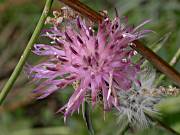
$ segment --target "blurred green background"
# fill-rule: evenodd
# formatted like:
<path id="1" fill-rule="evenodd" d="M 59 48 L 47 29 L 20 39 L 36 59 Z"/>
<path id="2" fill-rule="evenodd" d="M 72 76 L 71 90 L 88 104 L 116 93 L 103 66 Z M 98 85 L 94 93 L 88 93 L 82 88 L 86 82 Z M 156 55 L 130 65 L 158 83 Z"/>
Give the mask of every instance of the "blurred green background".
<path id="1" fill-rule="evenodd" d="M 67 123 L 64 123 L 62 114 L 56 114 L 55 112 L 67 102 L 67 100 L 71 93 L 70 87 L 63 91 L 53 94 L 45 99 L 36 101 L 32 99 L 31 94 L 32 91 L 35 87 L 28 79 L 24 72 L 22 72 L 11 92 L 5 102 L 3 107 L 0 107 L 0 135 L 74 135 L 87 135 L 88 133 L 86 126 L 83 120 L 81 110 L 79 114 L 76 113 L 68 119 Z M 85 3 L 97 11 L 104 10 L 108 10 L 109 14 L 113 17 L 115 13 L 115 7 L 121 16 L 128 16 L 129 24 L 134 24 L 135 26 L 147 19 L 152 19 L 151 23 L 146 25 L 145 27 L 152 30 L 157 33 L 151 34 L 142 41 L 151 48 L 153 44 L 155 48 L 162 45 L 162 48 L 156 53 L 167 61 L 170 61 L 177 50 L 180 46 L 180 0 L 81 0 Z M 45 0 L 0 0 L 0 90 L 10 75 L 27 43 L 40 16 Z M 118 135 L 118 129 L 117 118 L 115 112 L 106 113 L 106 117 L 104 121 L 104 115 L 101 107 L 97 106 L 93 111 L 92 116 L 95 131 L 97 135 Z M 176 130 L 180 132 L 180 97 L 169 99 L 161 104 L 161 110 L 165 122 Z M 137 135 L 171 135 L 167 131 L 157 126 L 153 127 L 153 128 L 138 132 Z M 38 57 L 32 54 L 28 59 L 28 63 L 35 64 L 40 60 Z M 54 0 L 53 9 L 51 10 L 59 10 L 63 5 L 56 0 Z M 167 78 L 162 81 L 162 86 L 167 86 L 173 84 Z M 180 72 L 180 60 L 174 67 Z M 40 38 L 37 42 L 41 42 Z"/>

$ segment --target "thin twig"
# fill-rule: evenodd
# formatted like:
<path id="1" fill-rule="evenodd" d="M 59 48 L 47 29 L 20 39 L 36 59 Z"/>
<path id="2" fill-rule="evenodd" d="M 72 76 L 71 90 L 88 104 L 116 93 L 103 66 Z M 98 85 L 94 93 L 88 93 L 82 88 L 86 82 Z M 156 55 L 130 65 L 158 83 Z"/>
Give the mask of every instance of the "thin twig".
<path id="1" fill-rule="evenodd" d="M 17 78 L 22 70 L 25 63 L 31 51 L 31 49 L 39 35 L 42 28 L 47 17 L 51 7 L 53 0 L 46 0 L 46 3 L 44 9 L 37 25 L 32 36 L 27 45 L 27 46 L 24 51 L 21 57 L 12 74 L 7 82 L 3 88 L 0 94 L 0 106 L 4 100 L 11 89 Z"/>
<path id="2" fill-rule="evenodd" d="M 156 68 L 162 72 L 168 77 L 173 80 L 173 82 L 180 86 L 180 73 L 178 72 L 174 69 L 167 63 L 161 58 L 157 55 L 151 50 L 144 45 L 139 41 L 135 40 L 134 43 L 136 45 L 132 46 L 138 53 L 139 53 L 152 63 Z M 87 6 L 78 0 L 58 0 L 60 1 L 67 5 L 73 9 L 88 17 L 93 21 L 101 21 L 103 20 L 103 16 L 98 13 Z"/>

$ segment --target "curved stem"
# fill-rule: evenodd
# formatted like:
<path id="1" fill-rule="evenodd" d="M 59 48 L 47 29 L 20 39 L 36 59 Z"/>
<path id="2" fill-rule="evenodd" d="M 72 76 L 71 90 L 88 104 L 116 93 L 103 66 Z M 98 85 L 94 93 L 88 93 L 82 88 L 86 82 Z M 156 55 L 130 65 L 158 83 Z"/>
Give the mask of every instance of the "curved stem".
<path id="1" fill-rule="evenodd" d="M 141 43 L 142 42 L 135 40 L 137 41 L 134 41 L 135 46 L 132 46 L 135 50 L 152 63 L 156 68 L 162 72 L 171 79 L 172 79 L 174 83 L 176 83 L 179 87 L 180 85 L 180 73 L 178 72 L 174 69 L 167 63 L 161 58 L 157 55 L 150 49 L 146 47 L 145 46 L 145 45 Z M 93 21 L 100 21 L 100 23 L 103 19 L 103 16 L 98 13 L 87 6 L 78 0 L 58 0 L 60 1 L 67 5 L 73 9 L 79 12 L 88 17 Z"/>
<path id="2" fill-rule="evenodd" d="M 46 3 L 44 9 L 37 25 L 27 45 L 21 57 L 12 74 L 7 82 L 3 88 L 0 94 L 0 106 L 4 100 L 12 87 L 16 80 L 22 70 L 23 66 L 25 63 L 30 53 L 31 49 L 39 35 L 42 28 L 46 19 L 51 8 L 51 7 L 53 0 L 46 0 Z"/>

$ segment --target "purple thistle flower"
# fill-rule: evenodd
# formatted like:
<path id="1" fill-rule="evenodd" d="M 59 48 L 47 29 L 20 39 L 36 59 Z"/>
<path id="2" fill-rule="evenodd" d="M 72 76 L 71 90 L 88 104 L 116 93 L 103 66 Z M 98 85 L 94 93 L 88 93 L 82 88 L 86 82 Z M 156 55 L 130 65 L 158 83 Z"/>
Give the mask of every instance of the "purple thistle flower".
<path id="1" fill-rule="evenodd" d="M 112 21 L 107 17 L 98 27 L 98 31 L 96 32 L 90 27 L 85 24 L 79 17 L 76 21 L 77 26 L 73 25 L 66 26 L 65 30 L 60 29 L 56 26 L 50 29 L 46 30 L 44 36 L 46 36 L 53 40 L 53 45 L 38 44 L 34 45 L 34 53 L 38 55 L 44 56 L 48 56 L 48 60 L 29 69 L 33 77 L 37 80 L 45 80 L 36 88 L 35 92 L 42 94 L 39 98 L 40 99 L 44 98 L 56 91 L 74 83 L 75 82 L 79 82 L 78 87 L 74 91 L 67 104 L 58 111 L 64 111 L 65 118 L 69 115 L 78 110 L 80 106 L 85 100 L 86 95 L 90 94 L 92 102 L 93 107 L 96 103 L 97 99 L 100 94 L 103 98 L 104 110 L 109 110 L 113 106 L 118 109 L 118 102 L 116 92 L 120 90 L 127 90 L 131 88 L 134 83 L 138 83 L 137 76 L 140 69 L 140 64 L 135 64 L 131 61 L 131 57 L 135 55 L 135 51 L 130 48 L 129 45 L 133 41 L 140 38 L 144 36 L 149 32 L 148 30 L 138 31 L 139 27 L 140 27 L 149 21 L 146 21 L 137 27 L 136 28 L 126 27 L 120 23 L 120 19 L 117 17 Z"/>

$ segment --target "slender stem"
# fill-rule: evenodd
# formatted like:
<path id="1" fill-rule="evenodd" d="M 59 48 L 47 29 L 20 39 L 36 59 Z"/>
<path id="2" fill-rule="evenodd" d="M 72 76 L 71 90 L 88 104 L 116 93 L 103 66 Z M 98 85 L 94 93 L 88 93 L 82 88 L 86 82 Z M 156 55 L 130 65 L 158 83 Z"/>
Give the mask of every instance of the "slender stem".
<path id="1" fill-rule="evenodd" d="M 169 64 L 172 66 L 175 65 L 180 57 L 180 47 L 177 52 L 175 54 L 171 60 Z M 155 86 L 158 86 L 160 83 L 165 77 L 165 75 L 163 74 L 159 76 L 159 77 L 155 82 Z"/>
<path id="2" fill-rule="evenodd" d="M 136 40 L 135 42 L 134 40 L 135 46 L 132 47 L 136 50 L 136 51 L 142 55 L 148 60 L 158 69 L 171 79 L 173 80 L 173 82 L 180 86 L 180 74 L 161 58 L 157 55 L 151 50 L 143 45 L 141 42 Z M 77 11 L 88 17 L 93 21 L 101 21 L 103 20 L 103 16 L 98 13 L 87 6 L 79 1 L 80 0 L 58 0 L 60 1 Z"/>
<path id="3" fill-rule="evenodd" d="M 0 106 L 4 100 L 11 89 L 17 78 L 22 70 L 23 66 L 25 63 L 31 51 L 31 49 L 39 35 L 42 28 L 46 19 L 51 8 L 51 7 L 53 0 L 46 0 L 46 3 L 44 9 L 37 25 L 34 31 L 34 32 L 31 37 L 21 57 L 12 74 L 7 82 L 3 88 L 0 94 Z"/>
<path id="4" fill-rule="evenodd" d="M 84 117 L 88 130 L 90 135 L 94 135 L 94 129 L 93 131 L 92 121 L 90 115 L 89 105 L 86 101 L 84 104 L 83 118 Z"/>
<path id="5" fill-rule="evenodd" d="M 175 135 L 180 135 L 180 133 L 179 133 L 170 127 L 160 120 L 160 118 L 151 114 L 147 112 L 144 113 L 152 120 L 158 122 L 159 125 L 171 133 L 173 133 Z"/>

